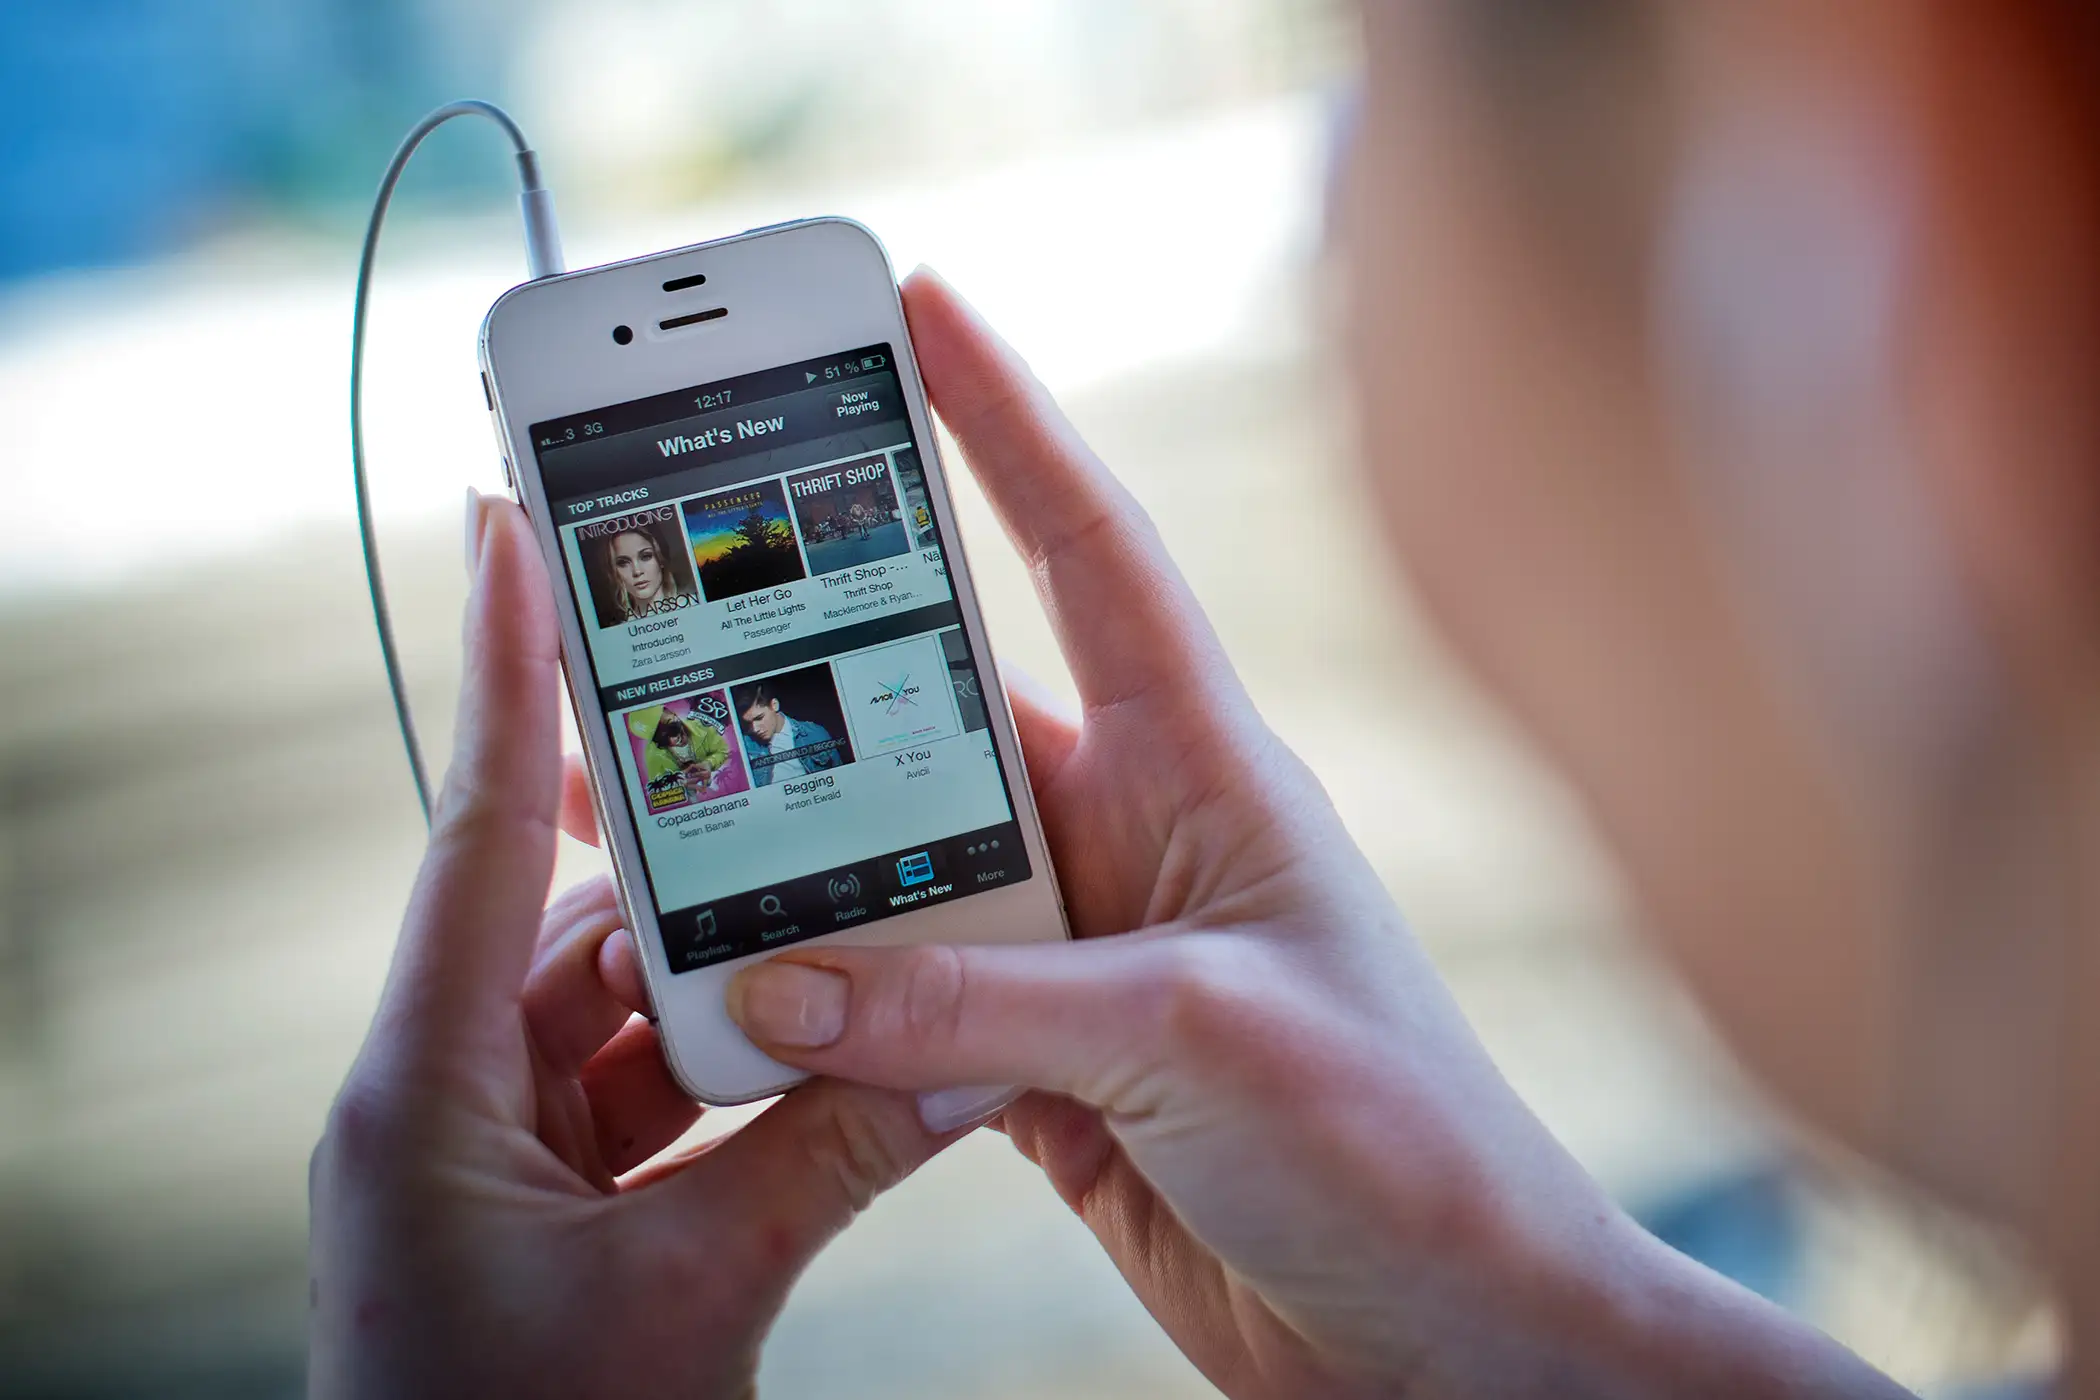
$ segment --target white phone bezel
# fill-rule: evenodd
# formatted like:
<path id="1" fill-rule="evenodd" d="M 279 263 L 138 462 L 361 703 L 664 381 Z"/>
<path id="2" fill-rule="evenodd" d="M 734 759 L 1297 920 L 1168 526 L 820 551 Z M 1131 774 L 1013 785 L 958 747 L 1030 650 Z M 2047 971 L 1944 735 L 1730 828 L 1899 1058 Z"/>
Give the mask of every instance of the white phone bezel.
<path id="1" fill-rule="evenodd" d="M 985 632 L 891 264 L 875 235 L 850 219 L 803 220 L 518 286 L 496 301 L 481 327 L 480 354 L 512 489 L 530 516 L 558 597 L 567 680 L 589 766 L 598 787 L 600 821 L 646 977 L 669 1067 L 684 1090 L 702 1102 L 729 1106 L 779 1094 L 806 1076 L 763 1055 L 725 1014 L 723 989 L 736 970 L 776 949 L 673 976 L 664 955 L 621 770 L 597 701 L 581 618 L 563 578 L 565 565 L 528 433 L 532 424 L 886 341 L 895 347 L 897 371 L 968 640 L 980 662 L 991 727 L 1033 874 L 1024 882 L 845 930 L 799 944 L 1015 943 L 1059 940 L 1069 936 L 1009 707 Z M 666 333 L 657 324 L 682 312 L 726 306 L 727 317 Z M 708 279 L 700 291 L 666 294 L 663 283 L 699 273 Z M 610 331 L 623 323 L 636 332 L 631 343 L 619 346 Z"/>

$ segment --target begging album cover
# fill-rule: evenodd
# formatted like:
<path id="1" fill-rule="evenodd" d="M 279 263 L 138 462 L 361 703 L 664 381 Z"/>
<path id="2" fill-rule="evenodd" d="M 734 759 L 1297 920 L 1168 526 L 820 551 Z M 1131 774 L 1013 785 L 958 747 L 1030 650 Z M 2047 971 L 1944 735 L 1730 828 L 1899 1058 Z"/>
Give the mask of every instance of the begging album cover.
<path id="1" fill-rule="evenodd" d="M 856 761 L 830 665 L 822 663 L 731 687 L 729 700 L 738 719 L 744 752 L 755 786 L 808 777 Z"/>

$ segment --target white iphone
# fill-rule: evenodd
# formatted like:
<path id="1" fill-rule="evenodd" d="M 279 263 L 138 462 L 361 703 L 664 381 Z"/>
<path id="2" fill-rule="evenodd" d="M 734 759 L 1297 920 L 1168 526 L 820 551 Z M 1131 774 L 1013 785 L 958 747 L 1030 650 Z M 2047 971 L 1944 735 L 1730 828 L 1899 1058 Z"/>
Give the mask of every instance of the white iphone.
<path id="1" fill-rule="evenodd" d="M 521 285 L 491 307 L 480 340 L 484 373 L 512 487 L 533 521 L 558 597 L 567 675 L 608 847 L 673 1076 L 697 1100 L 730 1105 L 782 1092 L 803 1077 L 756 1050 L 725 1014 L 724 985 L 741 965 L 811 939 L 857 944 L 1026 942 L 1062 939 L 1067 930 L 1006 702 L 990 659 L 895 281 L 882 245 L 858 223 L 822 218 Z"/>

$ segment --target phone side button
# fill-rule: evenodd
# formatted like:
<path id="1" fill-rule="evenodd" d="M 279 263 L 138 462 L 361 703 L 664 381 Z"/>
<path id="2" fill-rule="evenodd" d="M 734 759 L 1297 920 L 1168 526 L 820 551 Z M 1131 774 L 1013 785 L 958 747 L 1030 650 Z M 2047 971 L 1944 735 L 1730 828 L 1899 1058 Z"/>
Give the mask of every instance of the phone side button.
<path id="1" fill-rule="evenodd" d="M 519 496 L 518 484 L 508 455 L 504 454 L 501 458 L 506 485 L 513 500 L 517 500 Z"/>
<path id="2" fill-rule="evenodd" d="M 480 373 L 481 387 L 483 388 L 485 400 L 488 410 L 493 413 L 495 409 L 493 398 L 492 388 L 485 372 Z"/>

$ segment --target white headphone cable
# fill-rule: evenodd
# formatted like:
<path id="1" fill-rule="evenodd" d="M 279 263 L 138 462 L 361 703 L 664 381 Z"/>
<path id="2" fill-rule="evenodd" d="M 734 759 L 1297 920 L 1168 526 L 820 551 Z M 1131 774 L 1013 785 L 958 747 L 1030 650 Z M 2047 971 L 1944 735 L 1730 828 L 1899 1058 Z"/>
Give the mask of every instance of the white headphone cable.
<path id="1" fill-rule="evenodd" d="M 393 156 L 378 189 L 366 231 L 357 275 L 353 316 L 350 381 L 350 421 L 352 466 L 367 583 L 396 716 L 426 823 L 433 807 L 429 781 L 412 715 L 381 574 L 363 450 L 362 379 L 369 292 L 380 233 L 396 187 L 407 164 L 425 138 L 454 117 L 482 115 L 502 128 L 514 148 L 521 185 L 520 199 L 529 281 L 554 276 L 565 271 L 552 196 L 541 180 L 537 156 L 513 117 L 492 103 L 472 98 L 446 104 L 427 115 L 408 133 Z"/>

